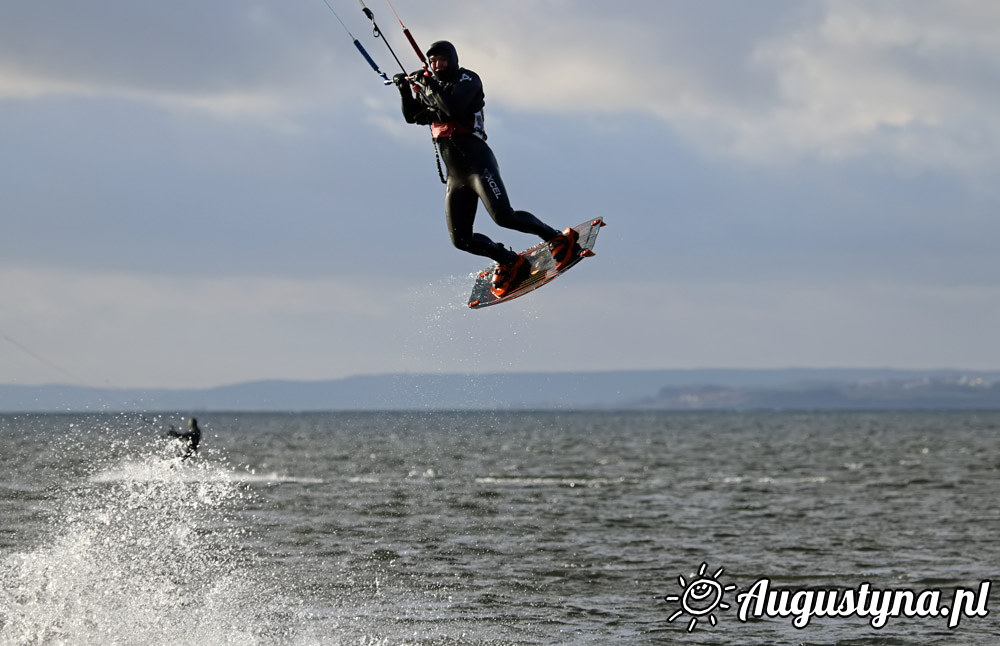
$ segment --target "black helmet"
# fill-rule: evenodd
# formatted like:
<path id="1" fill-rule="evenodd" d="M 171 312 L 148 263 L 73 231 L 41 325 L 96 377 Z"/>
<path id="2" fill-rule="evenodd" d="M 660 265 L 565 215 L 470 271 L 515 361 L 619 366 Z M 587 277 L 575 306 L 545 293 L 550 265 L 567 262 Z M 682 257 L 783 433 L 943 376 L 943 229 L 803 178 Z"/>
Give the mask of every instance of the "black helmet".
<path id="1" fill-rule="evenodd" d="M 459 68 L 457 51 L 452 43 L 441 40 L 433 43 L 427 51 L 425 55 L 429 58 L 432 56 L 444 56 L 448 62 L 448 66 L 445 72 L 444 77 L 449 78 L 457 73 Z"/>

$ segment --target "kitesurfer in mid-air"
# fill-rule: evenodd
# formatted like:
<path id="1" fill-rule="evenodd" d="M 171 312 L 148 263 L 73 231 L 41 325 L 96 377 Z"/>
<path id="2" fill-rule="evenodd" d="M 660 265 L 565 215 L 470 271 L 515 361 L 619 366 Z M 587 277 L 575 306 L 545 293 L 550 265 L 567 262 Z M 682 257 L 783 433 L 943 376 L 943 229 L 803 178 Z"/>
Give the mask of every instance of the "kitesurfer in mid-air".
<path id="1" fill-rule="evenodd" d="M 456 248 L 474 254 L 491 258 L 498 265 L 494 274 L 492 291 L 501 297 L 530 274 L 531 266 L 525 258 L 485 236 L 472 230 L 479 199 L 483 202 L 490 215 L 499 226 L 535 235 L 550 243 L 557 270 L 561 270 L 580 250 L 577 232 L 570 227 L 560 233 L 527 211 L 513 209 L 501 178 L 495 156 L 487 144 L 483 123 L 484 93 L 481 80 L 475 72 L 459 67 L 457 51 L 449 41 L 437 41 L 426 51 L 430 73 L 397 74 L 393 79 L 401 94 L 403 116 L 408 123 L 431 126 L 432 135 L 447 169 L 447 183 L 445 209 L 452 242 Z"/>

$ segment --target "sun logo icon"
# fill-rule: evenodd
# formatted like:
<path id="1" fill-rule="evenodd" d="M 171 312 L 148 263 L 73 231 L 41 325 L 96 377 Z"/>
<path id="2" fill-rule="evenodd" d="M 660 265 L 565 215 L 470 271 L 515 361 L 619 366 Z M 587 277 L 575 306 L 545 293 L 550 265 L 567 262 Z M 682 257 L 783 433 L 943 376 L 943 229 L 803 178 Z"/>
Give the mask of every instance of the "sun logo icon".
<path id="1" fill-rule="evenodd" d="M 723 600 L 725 593 L 737 589 L 737 585 L 731 584 L 724 587 L 717 579 L 724 573 L 724 568 L 720 568 L 710 576 L 706 576 L 708 565 L 704 561 L 699 568 L 697 577 L 688 583 L 683 574 L 677 578 L 683 593 L 679 595 L 668 595 L 663 598 L 668 602 L 680 602 L 680 607 L 668 618 L 668 622 L 672 622 L 686 613 L 691 616 L 686 632 L 692 632 L 698 624 L 699 619 L 707 617 L 708 622 L 713 626 L 717 625 L 717 619 L 713 613 L 717 609 L 728 610 L 731 606 Z"/>

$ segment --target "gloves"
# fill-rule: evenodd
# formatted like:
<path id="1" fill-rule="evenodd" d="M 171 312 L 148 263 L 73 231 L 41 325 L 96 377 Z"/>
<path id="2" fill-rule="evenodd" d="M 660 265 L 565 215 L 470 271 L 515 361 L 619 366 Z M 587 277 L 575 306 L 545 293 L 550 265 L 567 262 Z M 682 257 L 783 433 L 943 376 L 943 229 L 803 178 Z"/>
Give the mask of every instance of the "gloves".
<path id="1" fill-rule="evenodd" d="M 433 73 L 432 73 L 425 68 L 420 72 L 416 73 L 417 76 L 420 83 L 429 89 L 434 92 L 441 92 L 441 85 Z"/>
<path id="2" fill-rule="evenodd" d="M 404 73 L 398 73 L 393 76 L 392 80 L 395 85 L 401 90 L 405 90 L 409 91 L 410 83 L 408 76 Z"/>

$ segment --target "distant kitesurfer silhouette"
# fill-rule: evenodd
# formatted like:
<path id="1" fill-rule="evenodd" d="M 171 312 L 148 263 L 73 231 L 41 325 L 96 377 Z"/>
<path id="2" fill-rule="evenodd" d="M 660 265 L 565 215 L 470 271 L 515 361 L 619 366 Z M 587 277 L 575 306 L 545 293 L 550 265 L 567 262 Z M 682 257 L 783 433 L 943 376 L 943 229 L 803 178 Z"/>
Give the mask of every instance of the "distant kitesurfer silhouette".
<path id="1" fill-rule="evenodd" d="M 192 457 L 197 453 L 201 438 L 202 433 L 199 427 L 196 419 L 192 417 L 189 421 L 189 430 L 182 433 L 171 427 L 167 434 L 168 436 L 176 438 L 182 442 L 183 453 L 181 456 L 182 460 L 186 460 Z"/>

